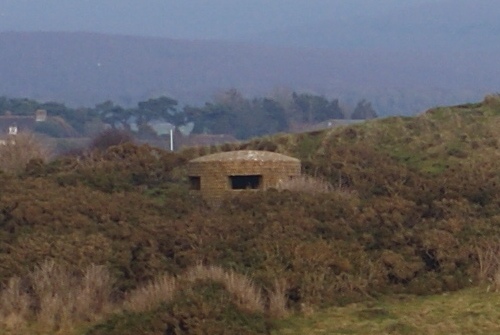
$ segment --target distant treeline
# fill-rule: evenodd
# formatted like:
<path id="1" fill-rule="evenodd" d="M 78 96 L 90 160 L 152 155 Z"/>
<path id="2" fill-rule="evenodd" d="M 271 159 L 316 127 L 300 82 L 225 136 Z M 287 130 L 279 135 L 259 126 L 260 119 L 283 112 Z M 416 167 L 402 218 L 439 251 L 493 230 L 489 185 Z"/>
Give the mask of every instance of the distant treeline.
<path id="1" fill-rule="evenodd" d="M 365 119 L 376 118 L 377 114 L 369 101 L 360 100 L 354 108 L 341 105 L 338 99 L 329 100 L 323 96 L 296 92 L 278 95 L 271 97 L 247 98 L 235 89 L 218 94 L 211 102 L 207 102 L 201 107 L 187 105 L 180 108 L 177 100 L 164 96 L 140 102 L 134 108 L 124 108 L 111 101 L 101 103 L 92 108 L 71 108 L 57 102 L 39 102 L 29 99 L 0 97 L 0 112 L 14 116 L 24 116 L 33 115 L 34 111 L 41 109 L 46 110 L 49 117 L 57 117 L 59 121 L 50 118 L 45 122 L 37 124 L 34 131 L 53 137 L 65 137 L 68 133 L 60 121 L 61 118 L 82 136 L 92 136 L 107 127 L 131 131 L 140 139 L 153 139 L 165 134 L 165 129 L 170 124 L 183 131 L 198 134 L 227 134 L 239 139 L 246 139 L 257 136 L 306 128 L 325 121 L 335 119 Z"/>

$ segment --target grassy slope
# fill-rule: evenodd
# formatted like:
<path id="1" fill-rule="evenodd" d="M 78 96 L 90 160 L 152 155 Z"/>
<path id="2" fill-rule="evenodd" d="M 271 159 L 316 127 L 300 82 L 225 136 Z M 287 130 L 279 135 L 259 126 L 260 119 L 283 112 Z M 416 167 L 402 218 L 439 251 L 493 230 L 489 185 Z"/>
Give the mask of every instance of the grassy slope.
<path id="1" fill-rule="evenodd" d="M 275 331 L 273 335 L 312 334 L 423 334 L 432 335 L 463 334 L 500 334 L 500 327 L 498 320 L 500 305 L 500 293 L 486 292 L 485 288 L 474 288 L 446 294 L 423 297 L 404 295 L 388 297 L 362 303 L 351 304 L 347 306 L 326 309 L 309 316 L 293 317 L 282 321 L 279 331 Z"/>
<path id="2" fill-rule="evenodd" d="M 423 175 L 438 176 L 451 169 L 459 172 L 465 166 L 493 166 L 498 176 L 500 152 L 498 148 L 500 136 L 500 113 L 498 97 L 487 97 L 483 103 L 433 109 L 415 118 L 388 118 L 350 127 L 345 130 L 351 132 L 352 142 L 363 142 L 367 145 L 376 147 L 382 152 L 386 153 L 397 162 L 406 165 L 409 169 Z M 500 327 L 497 322 L 500 303 L 500 294 L 488 292 L 483 288 L 474 288 L 446 294 L 423 297 L 407 296 L 391 296 L 376 300 L 321 310 L 308 316 L 295 316 L 282 321 L 280 330 L 272 334 L 435 334 L 491 334 L 500 332 Z M 313 138 L 309 138 L 297 144 L 296 149 L 303 159 L 314 159 L 324 149 L 320 147 L 313 151 Z M 335 129 L 327 133 L 316 133 L 316 142 L 326 143 L 333 140 L 338 146 L 346 136 L 335 138 L 339 131 Z M 484 177 L 478 171 L 477 178 Z"/>
<path id="3" fill-rule="evenodd" d="M 345 147 L 354 144 L 361 144 L 366 147 L 372 147 L 387 154 L 397 162 L 405 164 L 409 168 L 416 171 L 433 174 L 442 172 L 446 169 L 460 163 L 461 158 L 469 158 L 474 161 L 478 160 L 491 161 L 492 157 L 499 156 L 498 148 L 500 137 L 500 98 L 492 97 L 479 104 L 471 104 L 453 107 L 442 107 L 433 109 L 416 117 L 391 117 L 353 125 L 342 129 L 336 128 L 329 131 L 270 138 L 271 142 L 278 142 L 278 150 L 300 155 L 301 160 L 316 159 L 325 154 L 328 147 L 332 145 Z M 280 148 L 279 142 L 284 143 Z"/>

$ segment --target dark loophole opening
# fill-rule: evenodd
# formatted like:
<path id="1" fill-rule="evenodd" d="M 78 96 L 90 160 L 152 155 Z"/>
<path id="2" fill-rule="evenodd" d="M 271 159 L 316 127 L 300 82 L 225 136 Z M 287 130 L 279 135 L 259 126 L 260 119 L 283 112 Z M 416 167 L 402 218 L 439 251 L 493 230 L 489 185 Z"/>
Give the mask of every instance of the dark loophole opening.
<path id="1" fill-rule="evenodd" d="M 261 188 L 262 180 L 262 175 L 245 175 L 241 176 L 229 176 L 230 181 L 231 189 L 235 190 L 252 189 L 257 189 Z"/>
<path id="2" fill-rule="evenodd" d="M 201 188 L 201 178 L 196 176 L 190 176 L 189 178 L 190 186 L 190 190 L 200 190 Z"/>

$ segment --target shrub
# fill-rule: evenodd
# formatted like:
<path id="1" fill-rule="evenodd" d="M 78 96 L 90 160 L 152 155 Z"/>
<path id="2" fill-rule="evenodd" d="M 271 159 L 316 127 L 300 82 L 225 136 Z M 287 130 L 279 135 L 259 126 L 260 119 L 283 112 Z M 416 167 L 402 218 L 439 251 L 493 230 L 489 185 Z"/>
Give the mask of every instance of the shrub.
<path id="1" fill-rule="evenodd" d="M 128 132 L 123 130 L 115 129 L 109 129 L 105 130 L 95 137 L 91 142 L 89 146 L 91 150 L 95 149 L 103 151 L 109 148 L 109 147 L 131 142 L 133 142 L 133 136 Z"/>
<path id="2" fill-rule="evenodd" d="M 500 106 L 500 94 L 496 93 L 498 94 L 490 94 L 485 96 L 483 102 L 484 105 L 491 107 L 496 107 Z"/>

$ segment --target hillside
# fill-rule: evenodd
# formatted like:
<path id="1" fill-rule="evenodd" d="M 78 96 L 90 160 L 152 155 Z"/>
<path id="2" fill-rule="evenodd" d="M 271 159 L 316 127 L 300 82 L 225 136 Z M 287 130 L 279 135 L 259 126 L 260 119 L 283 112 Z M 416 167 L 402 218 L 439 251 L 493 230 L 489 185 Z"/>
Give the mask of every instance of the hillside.
<path id="1" fill-rule="evenodd" d="M 209 148 L 191 148 L 176 154 L 129 143 L 57 159 L 48 163 L 35 159 L 17 173 L 0 173 L 0 281 L 4 284 L 0 301 L 0 321 L 7 334 L 196 334 L 200 333 L 267 334 L 282 327 L 278 320 L 288 315 L 355 303 L 377 302 L 394 295 L 428 295 L 444 293 L 489 283 L 493 290 L 500 288 L 498 256 L 500 228 L 500 98 L 493 94 L 480 103 L 434 109 L 415 117 L 391 117 L 313 133 L 285 134 Z M 208 153 L 237 149 L 270 150 L 301 158 L 304 173 L 328 188 L 308 187 L 262 192 L 242 192 L 240 196 L 226 200 L 218 207 L 208 207 L 197 194 L 189 193 L 185 167 L 188 160 Z M 394 330 L 402 333 L 407 328 L 404 324 Z M 373 311 L 359 312 L 369 318 Z"/>
<path id="2" fill-rule="evenodd" d="M 479 54 L 476 50 L 465 48 L 451 54 L 446 50 L 420 49 L 416 50 L 390 50 L 382 48 L 347 49 L 301 48 L 263 46 L 233 42 L 182 40 L 84 33 L 40 32 L 27 33 L 13 32 L 1 32 L 0 37 L 0 95 L 15 97 L 27 97 L 43 101 L 58 101 L 71 106 L 91 106 L 109 99 L 121 105 L 130 106 L 138 102 L 164 95 L 177 99 L 182 104 L 200 104 L 209 100 L 216 93 L 234 88 L 249 96 L 263 96 L 278 88 L 325 95 L 351 105 L 363 98 L 372 101 L 379 115 L 409 115 L 439 104 L 454 104 L 478 99 L 499 85 L 498 78 L 490 75 L 496 67 L 496 53 L 484 49 Z"/>

